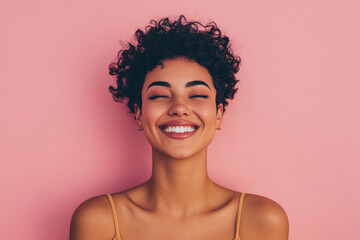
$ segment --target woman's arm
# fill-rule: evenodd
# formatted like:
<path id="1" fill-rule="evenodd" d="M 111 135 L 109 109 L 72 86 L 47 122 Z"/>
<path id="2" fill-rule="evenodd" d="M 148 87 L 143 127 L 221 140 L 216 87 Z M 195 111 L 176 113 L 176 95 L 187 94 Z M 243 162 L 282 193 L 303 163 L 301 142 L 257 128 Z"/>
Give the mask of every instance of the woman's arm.
<path id="1" fill-rule="evenodd" d="M 289 225 L 288 218 L 283 208 L 276 202 L 264 197 L 256 195 L 247 194 L 244 202 L 243 217 L 244 221 L 241 222 L 241 229 L 240 234 L 242 239 L 249 240 L 288 240 L 289 230 Z"/>
<path id="2" fill-rule="evenodd" d="M 107 199 L 103 196 L 99 196 L 87 200 L 79 205 L 74 212 L 71 220 L 70 229 L 70 240 L 93 240 L 112 239 L 115 232 L 113 222 L 113 218 L 111 214 L 111 207 L 110 207 Z"/>

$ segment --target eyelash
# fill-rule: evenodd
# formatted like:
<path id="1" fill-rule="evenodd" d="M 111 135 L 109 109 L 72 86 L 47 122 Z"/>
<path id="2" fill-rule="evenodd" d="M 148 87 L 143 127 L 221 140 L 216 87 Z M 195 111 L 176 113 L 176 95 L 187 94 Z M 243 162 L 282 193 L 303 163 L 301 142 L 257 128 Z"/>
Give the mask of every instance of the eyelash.
<path id="1" fill-rule="evenodd" d="M 155 95 L 148 98 L 151 100 L 162 97 L 167 98 L 167 96 L 163 95 Z"/>
<path id="2" fill-rule="evenodd" d="M 162 95 L 155 95 L 148 98 L 151 100 L 153 100 L 161 97 L 168 98 L 168 96 Z M 208 98 L 208 96 L 206 95 L 194 95 L 189 97 L 190 98 L 194 98 L 198 97 L 203 98 Z"/>
<path id="3" fill-rule="evenodd" d="M 206 95 L 194 95 L 192 96 L 189 97 L 191 98 L 199 97 L 204 98 L 208 98 L 208 96 Z"/>

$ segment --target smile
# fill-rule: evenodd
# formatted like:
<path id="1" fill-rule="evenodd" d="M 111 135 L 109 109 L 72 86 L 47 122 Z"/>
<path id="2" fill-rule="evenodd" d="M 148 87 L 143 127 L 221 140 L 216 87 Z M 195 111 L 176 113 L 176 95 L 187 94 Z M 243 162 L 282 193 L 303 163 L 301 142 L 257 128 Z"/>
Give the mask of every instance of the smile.
<path id="1" fill-rule="evenodd" d="M 189 121 L 179 120 L 173 120 L 160 125 L 159 128 L 166 136 L 175 139 L 185 139 L 190 137 L 195 134 L 199 127 L 198 125 L 194 123 Z"/>
<path id="2" fill-rule="evenodd" d="M 178 133 L 193 132 L 195 131 L 195 127 L 193 126 L 168 126 L 162 129 L 162 131 L 164 131 L 168 133 Z"/>

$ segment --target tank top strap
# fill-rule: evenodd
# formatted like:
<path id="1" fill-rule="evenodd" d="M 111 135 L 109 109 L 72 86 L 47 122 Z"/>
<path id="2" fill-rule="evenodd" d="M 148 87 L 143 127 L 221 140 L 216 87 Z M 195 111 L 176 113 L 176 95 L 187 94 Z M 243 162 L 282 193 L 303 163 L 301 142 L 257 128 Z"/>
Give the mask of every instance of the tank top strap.
<path id="1" fill-rule="evenodd" d="M 236 226 L 235 239 L 233 240 L 240 240 L 240 224 L 242 211 L 243 203 L 245 195 L 245 193 L 241 193 L 239 199 L 238 209 L 237 214 L 236 222 Z"/>
<path id="2" fill-rule="evenodd" d="M 109 199 L 112 209 L 114 221 L 115 228 L 115 232 L 116 234 L 112 240 L 121 240 L 120 232 L 119 227 L 117 213 L 116 208 L 112 195 L 107 193 L 107 195 Z"/>

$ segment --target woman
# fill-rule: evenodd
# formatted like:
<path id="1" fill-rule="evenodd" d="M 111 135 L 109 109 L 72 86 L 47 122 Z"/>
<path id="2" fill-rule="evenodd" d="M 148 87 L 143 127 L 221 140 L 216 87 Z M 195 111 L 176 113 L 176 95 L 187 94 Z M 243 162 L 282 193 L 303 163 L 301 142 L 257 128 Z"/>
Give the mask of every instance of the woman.
<path id="1" fill-rule="evenodd" d="M 214 22 L 205 26 L 198 22 L 187 21 L 183 15 L 176 20 L 172 21 L 167 18 L 156 21 L 152 20 L 145 30 L 137 30 L 135 34 L 137 42 L 120 51 L 118 62 L 110 65 L 110 74 L 117 76 L 117 89 L 111 86 L 110 90 L 116 101 L 126 100 L 130 111 L 134 114 L 138 130 L 143 131 L 152 148 L 152 176 L 148 181 L 131 189 L 118 193 L 94 197 L 82 203 L 74 212 L 71 223 L 70 240 L 115 239 L 120 240 L 166 240 L 170 239 L 195 240 L 240 240 L 288 240 L 288 219 L 281 206 L 269 199 L 257 195 L 241 193 L 216 184 L 207 176 L 207 148 L 213 138 L 215 131 L 221 129 L 221 122 L 227 103 L 227 99 L 232 99 L 236 91 L 236 83 L 235 74 L 239 71 L 240 58 L 233 54 L 227 37 L 222 34 Z"/>

